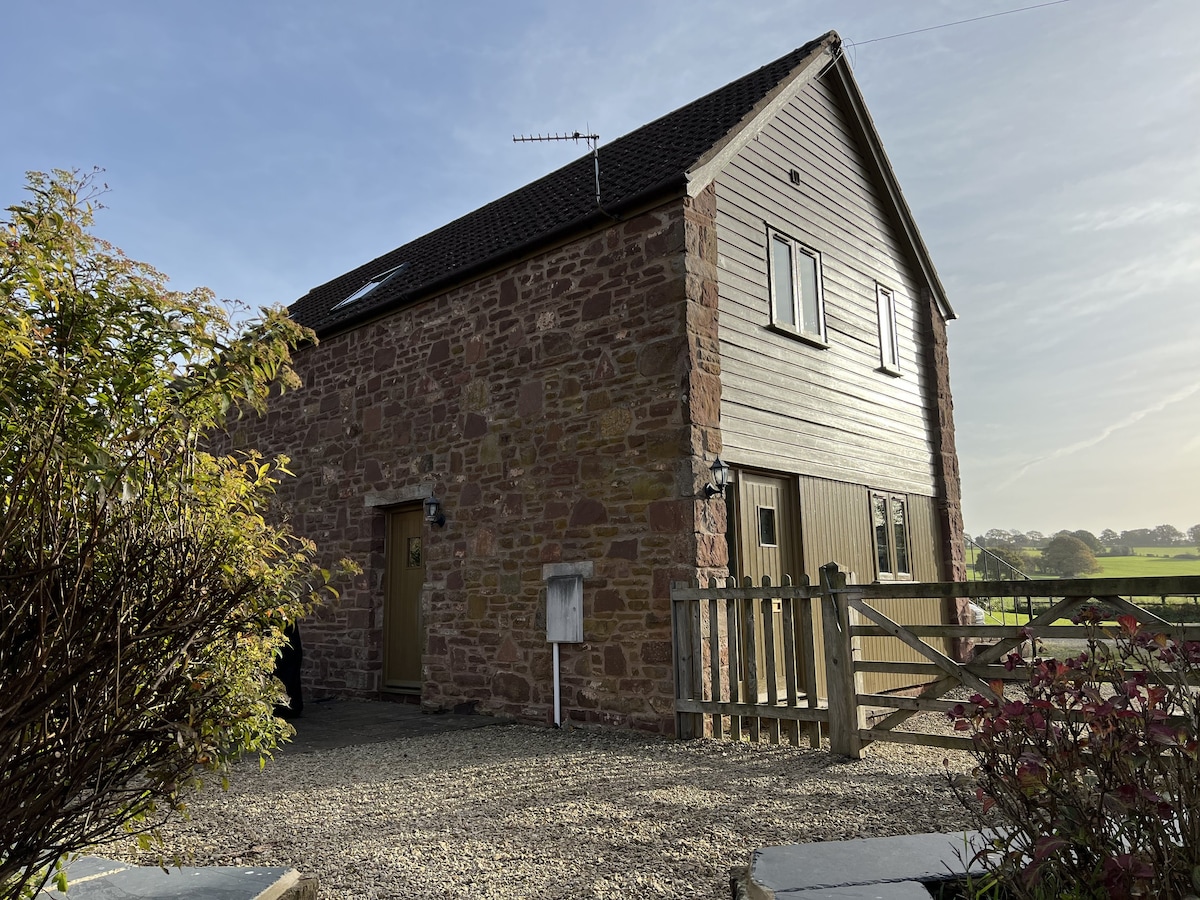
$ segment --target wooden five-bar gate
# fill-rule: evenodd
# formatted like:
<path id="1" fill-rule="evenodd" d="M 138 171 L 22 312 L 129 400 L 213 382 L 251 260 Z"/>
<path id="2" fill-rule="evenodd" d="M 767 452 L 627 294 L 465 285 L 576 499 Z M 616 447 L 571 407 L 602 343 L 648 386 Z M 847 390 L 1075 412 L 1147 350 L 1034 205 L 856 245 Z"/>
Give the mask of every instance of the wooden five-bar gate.
<path id="1" fill-rule="evenodd" d="M 1031 640 L 1087 639 L 1086 626 L 1055 624 L 1090 605 L 1099 605 L 1113 615 L 1128 614 L 1155 630 L 1180 639 L 1200 640 L 1200 624 L 1174 624 L 1137 605 L 1133 599 L 1200 596 L 1200 576 L 979 582 L 847 584 L 846 576 L 832 563 L 821 570 L 820 583 L 743 583 L 675 584 L 672 591 L 675 654 L 677 735 L 684 738 L 706 735 L 799 743 L 802 736 L 815 748 L 824 732 L 833 752 L 857 758 L 872 741 L 889 741 L 969 750 L 968 737 L 897 728 L 917 713 L 929 711 L 946 712 L 956 704 L 943 695 L 960 686 L 993 697 L 991 682 L 1025 680 L 1028 674 L 1001 665 L 1008 653 Z M 909 601 L 928 609 L 930 599 L 941 599 L 950 610 L 963 598 L 986 603 L 999 598 L 1021 599 L 1024 609 L 1038 612 L 1022 624 L 988 625 L 933 623 L 902 624 L 878 609 L 882 601 Z M 882 677 L 904 688 L 866 690 L 866 679 Z M 951 648 L 975 645 L 969 662 L 957 660 Z M 863 657 L 866 645 L 884 649 L 872 658 Z"/>

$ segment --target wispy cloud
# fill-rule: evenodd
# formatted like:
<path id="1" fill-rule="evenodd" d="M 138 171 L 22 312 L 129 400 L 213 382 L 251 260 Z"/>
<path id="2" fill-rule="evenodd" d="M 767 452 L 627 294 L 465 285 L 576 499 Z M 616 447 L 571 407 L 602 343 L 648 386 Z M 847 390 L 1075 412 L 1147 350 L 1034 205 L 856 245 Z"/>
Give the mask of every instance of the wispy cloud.
<path id="1" fill-rule="evenodd" d="M 1074 232 L 1100 231 L 1163 223 L 1185 217 L 1197 211 L 1196 203 L 1174 200 L 1154 200 L 1144 204 L 1092 210 L 1074 216 L 1070 230 Z"/>
<path id="2" fill-rule="evenodd" d="M 1103 428 L 1100 432 L 1084 440 L 1073 443 L 1028 461 L 1011 476 L 997 486 L 997 490 L 1003 490 L 1013 485 L 1035 466 L 1066 457 L 1098 445 L 1115 433 L 1136 424 L 1149 415 L 1159 412 L 1200 392 L 1200 380 L 1144 408 L 1135 411 L 1124 418 Z"/>

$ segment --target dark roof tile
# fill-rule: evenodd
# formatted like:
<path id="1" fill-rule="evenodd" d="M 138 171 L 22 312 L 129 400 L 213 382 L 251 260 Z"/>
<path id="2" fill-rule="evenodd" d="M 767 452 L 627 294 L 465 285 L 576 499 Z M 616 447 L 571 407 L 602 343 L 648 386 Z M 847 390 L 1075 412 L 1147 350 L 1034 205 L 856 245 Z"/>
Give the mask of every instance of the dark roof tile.
<path id="1" fill-rule="evenodd" d="M 596 209 L 594 167 L 589 154 L 515 191 L 316 288 L 288 308 L 293 318 L 321 334 L 337 331 L 491 265 L 605 214 Z M 615 213 L 659 191 L 682 187 L 689 169 L 734 129 L 832 34 L 816 39 L 769 64 L 600 148 L 601 193 L 605 210 Z M 373 277 L 407 262 L 406 268 L 366 297 L 338 309 L 333 308 Z"/>

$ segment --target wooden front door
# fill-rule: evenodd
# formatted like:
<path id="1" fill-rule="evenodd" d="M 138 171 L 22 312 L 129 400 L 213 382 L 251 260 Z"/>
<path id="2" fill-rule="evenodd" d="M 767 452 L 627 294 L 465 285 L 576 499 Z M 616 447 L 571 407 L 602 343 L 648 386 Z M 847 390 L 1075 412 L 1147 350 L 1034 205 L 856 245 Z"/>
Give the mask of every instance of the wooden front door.
<path id="1" fill-rule="evenodd" d="M 421 506 L 388 512 L 385 564 L 384 647 L 384 689 L 419 693 L 422 679 L 422 656 L 425 644 L 425 631 L 421 613 L 421 593 L 425 578 L 423 536 L 424 524 Z"/>
<path id="2" fill-rule="evenodd" d="M 737 479 L 736 496 L 737 519 L 735 527 L 736 558 L 735 567 L 739 583 L 748 576 L 756 586 L 761 584 L 764 576 L 769 576 L 773 585 L 783 584 L 783 575 L 790 575 L 796 582 L 801 574 L 799 547 L 799 506 L 793 481 L 787 478 L 754 473 L 740 472 Z M 773 646 L 776 663 L 777 690 L 785 687 L 782 662 L 784 658 L 782 613 L 780 603 L 777 599 L 772 605 Z M 755 639 L 757 660 L 765 660 L 763 613 L 761 601 L 752 601 L 752 613 L 755 618 Z M 765 667 L 758 665 L 757 685 L 745 685 L 747 692 L 765 701 L 767 688 Z M 743 659 L 749 650 L 744 633 L 741 638 Z"/>
<path id="3" fill-rule="evenodd" d="M 737 554 L 736 566 L 739 579 L 750 576 L 756 584 L 761 584 L 763 576 L 769 576 L 773 584 L 781 584 L 785 573 L 797 581 L 801 573 L 798 549 L 798 504 L 793 483 L 787 478 L 743 472 L 739 474 L 737 482 L 737 502 L 738 512 L 736 532 Z"/>

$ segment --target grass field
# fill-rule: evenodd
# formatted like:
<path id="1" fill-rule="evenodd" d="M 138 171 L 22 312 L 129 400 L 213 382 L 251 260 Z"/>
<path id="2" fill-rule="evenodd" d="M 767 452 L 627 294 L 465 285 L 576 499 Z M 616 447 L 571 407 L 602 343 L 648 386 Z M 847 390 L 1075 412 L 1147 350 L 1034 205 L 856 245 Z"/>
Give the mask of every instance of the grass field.
<path id="1" fill-rule="evenodd" d="M 985 624 L 990 625 L 1024 625 L 1028 623 L 1030 617 L 1025 613 L 1015 613 L 1010 611 L 987 612 L 985 619 Z M 1068 619 L 1059 619 L 1050 624 L 1064 626 L 1074 624 Z"/>
<path id="2" fill-rule="evenodd" d="M 1200 559 L 1172 559 L 1175 554 L 1195 553 L 1195 547 L 1169 548 L 1151 547 L 1147 548 L 1134 548 L 1135 555 L 1120 557 L 1097 557 L 1100 570 L 1087 576 L 1097 578 L 1123 578 L 1165 576 L 1200 575 Z M 1167 606 L 1162 605 L 1162 598 L 1131 598 L 1134 602 L 1170 621 L 1200 622 L 1200 599 L 1189 597 L 1167 597 Z M 1024 600 L 1018 598 L 1015 603 L 1012 599 L 994 602 L 995 614 L 989 615 L 988 624 L 1023 624 L 1029 619 L 1025 613 L 1013 611 L 1026 609 Z M 1034 604 L 1034 613 L 1045 607 L 1045 599 Z M 1029 573 L 1035 581 L 1055 577 Z M 968 553 L 968 565 L 973 571 L 974 553 Z M 1035 556 L 1037 551 L 1025 550 L 1026 555 Z M 1055 624 L 1070 624 L 1065 621 Z M 1000 613 L 1002 607 L 1008 611 Z"/>
<path id="3" fill-rule="evenodd" d="M 1136 577 L 1200 575 L 1200 559 L 1180 559 L 1170 558 L 1177 554 L 1196 553 L 1196 548 L 1190 547 L 1171 548 L 1151 547 L 1147 548 L 1133 548 L 1136 555 L 1119 557 L 1096 557 L 1101 569 L 1087 577 Z M 967 557 L 968 566 L 974 568 L 975 550 L 969 547 Z M 1026 555 L 1035 556 L 1039 551 L 1025 550 Z M 1036 578 L 1054 577 L 1027 573 Z"/>
<path id="4" fill-rule="evenodd" d="M 1200 575 L 1200 559 L 1183 560 L 1148 556 L 1139 552 L 1137 556 L 1121 557 L 1098 557 L 1097 561 L 1102 568 L 1091 577 L 1130 577 Z M 1150 552 L 1161 553 L 1171 553 L 1172 549 L 1152 548 Z M 1176 552 L 1187 552 L 1185 547 Z"/>
<path id="5" fill-rule="evenodd" d="M 1135 547 L 1131 548 L 1134 554 L 1141 556 L 1173 556 L 1188 553 L 1196 554 L 1199 548 L 1192 546 L 1184 546 L 1180 547 Z"/>

